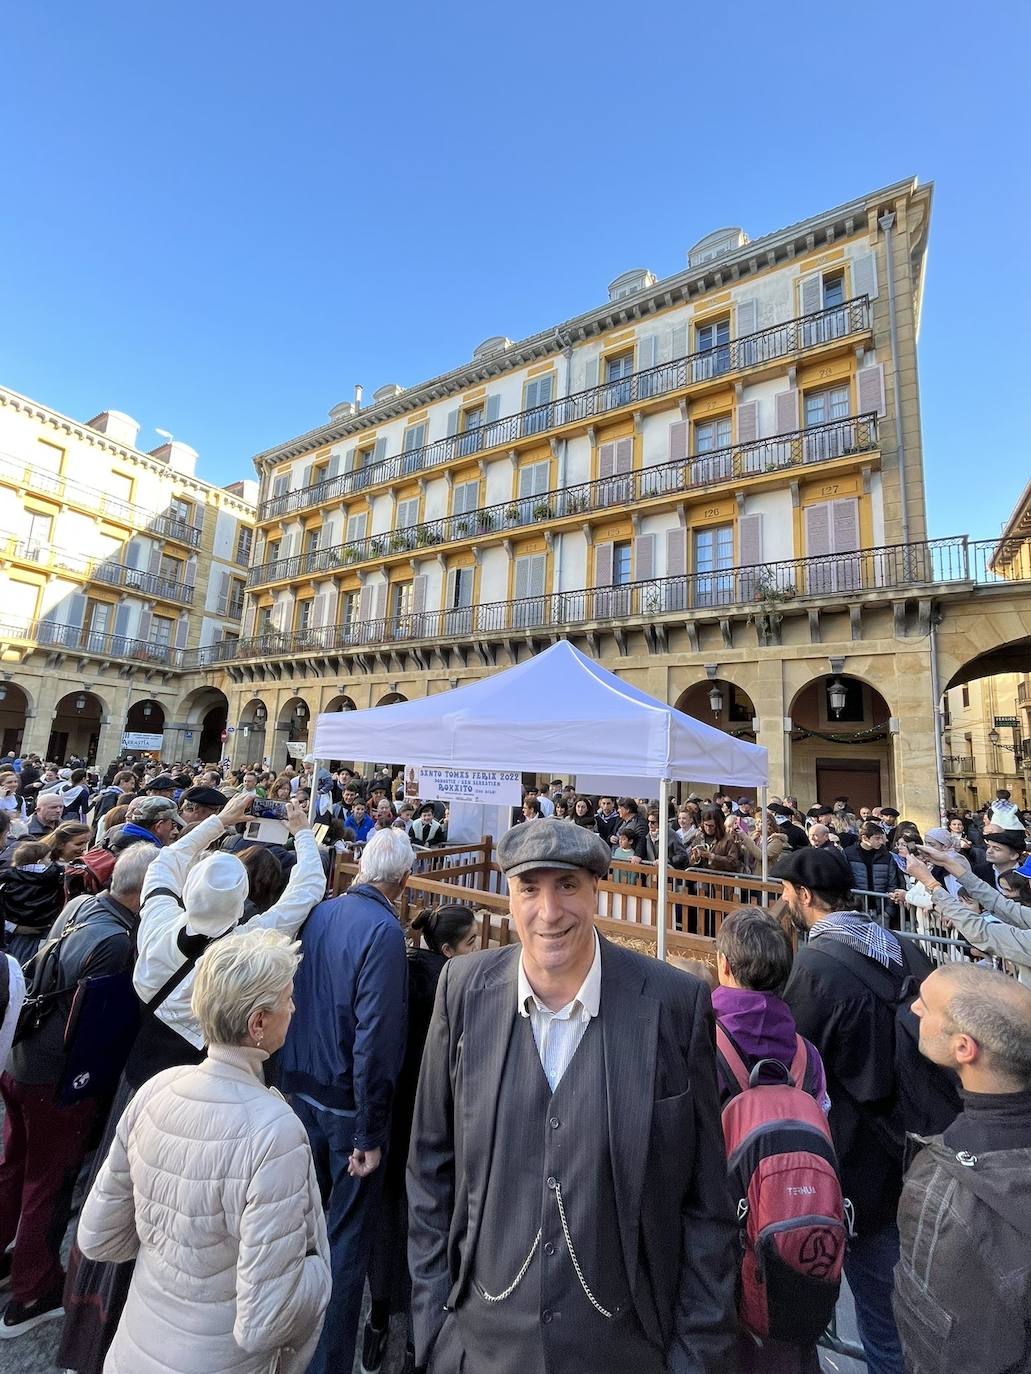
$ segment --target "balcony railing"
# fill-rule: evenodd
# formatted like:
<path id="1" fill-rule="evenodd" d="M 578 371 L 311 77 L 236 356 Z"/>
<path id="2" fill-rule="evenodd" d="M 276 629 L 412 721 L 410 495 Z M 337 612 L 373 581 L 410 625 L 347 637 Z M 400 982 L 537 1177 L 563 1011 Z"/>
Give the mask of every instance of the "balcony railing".
<path id="1" fill-rule="evenodd" d="M 65 649 L 71 652 L 166 666 L 172 668 L 179 667 L 183 652 L 172 645 L 145 641 L 132 637 L 93 632 L 86 628 L 40 620 L 28 622 L 0 622 L 0 642 L 23 642 L 44 647 Z"/>
<path id="2" fill-rule="evenodd" d="M 202 527 L 193 525 L 170 515 L 161 515 L 156 517 L 151 517 L 147 527 L 149 533 L 185 544 L 193 548 L 199 547 L 202 536 Z"/>
<path id="3" fill-rule="evenodd" d="M 448 641 L 460 638 L 479 638 L 535 630 L 563 633 L 592 623 L 655 619 L 667 615 L 677 619 L 704 619 L 766 606 L 781 609 L 787 604 L 829 598 L 847 603 L 859 596 L 952 583 L 1004 584 L 989 566 L 997 541 L 973 541 L 958 537 L 706 572 L 453 609 L 436 610 L 295 631 L 277 631 L 204 650 L 206 664 L 360 648 L 401 641 Z M 202 666 L 191 649 L 183 657 L 183 667 Z"/>
<path id="4" fill-rule="evenodd" d="M 877 449 L 877 415 L 870 413 L 694 456 L 685 461 L 674 461 L 433 520 L 344 544 L 276 560 L 252 568 L 247 581 L 248 588 L 279 580 L 330 573 L 353 564 L 559 519 L 669 496 L 694 489 L 820 463 Z"/>
<path id="5" fill-rule="evenodd" d="M 221 617 L 236 619 L 240 619 L 243 613 L 244 601 L 242 595 L 234 597 L 218 596 L 216 604 L 216 614 Z"/>
<path id="6" fill-rule="evenodd" d="M 943 770 L 946 776 L 972 774 L 974 770 L 974 759 L 970 756 L 959 756 L 947 754 L 943 756 Z"/>
<path id="7" fill-rule="evenodd" d="M 197 548 L 201 540 L 202 529 L 167 515 L 156 515 L 151 511 L 37 465 L 28 463 L 14 455 L 0 453 L 0 478 L 84 508 L 158 537 L 168 537 Z"/>
<path id="8" fill-rule="evenodd" d="M 376 484 L 404 478 L 459 457 L 471 455 L 576 423 L 582 423 L 625 406 L 644 403 L 691 386 L 752 369 L 870 330 L 870 303 L 865 295 L 838 306 L 784 322 L 736 340 L 671 361 L 492 422 L 471 431 L 445 438 L 379 462 L 266 500 L 258 508 L 258 521 L 272 520 L 309 507 L 324 504 Z"/>
<path id="9" fill-rule="evenodd" d="M 192 603 L 195 590 L 193 586 L 162 575 L 145 572 L 129 566 L 86 557 L 44 542 L 0 532 L 0 559 L 17 560 L 32 563 L 37 569 L 73 575 L 110 586 L 116 586 L 139 592 L 143 595 L 188 605 Z"/>

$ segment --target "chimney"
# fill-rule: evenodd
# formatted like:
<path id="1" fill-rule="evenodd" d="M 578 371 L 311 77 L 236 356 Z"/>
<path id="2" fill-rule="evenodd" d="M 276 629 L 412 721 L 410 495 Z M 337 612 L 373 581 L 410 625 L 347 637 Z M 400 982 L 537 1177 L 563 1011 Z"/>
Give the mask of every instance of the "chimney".
<path id="1" fill-rule="evenodd" d="M 99 414 L 86 423 L 96 431 L 109 437 L 116 443 L 129 447 L 135 447 L 140 426 L 131 416 L 119 411 L 109 410 Z"/>
<path id="2" fill-rule="evenodd" d="M 191 477 L 195 476 L 196 465 L 198 458 L 197 452 L 188 445 L 179 441 L 171 440 L 150 451 L 150 455 L 158 461 L 166 463 L 172 470 Z"/>
<path id="3" fill-rule="evenodd" d="M 358 413 L 360 411 L 361 407 L 363 388 L 361 384 L 355 384 L 354 393 L 354 413 Z"/>

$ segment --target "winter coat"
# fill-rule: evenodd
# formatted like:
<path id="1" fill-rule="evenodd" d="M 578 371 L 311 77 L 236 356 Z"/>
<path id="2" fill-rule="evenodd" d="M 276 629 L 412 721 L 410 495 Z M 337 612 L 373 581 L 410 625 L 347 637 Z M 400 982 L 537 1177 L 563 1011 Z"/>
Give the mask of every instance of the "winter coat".
<path id="1" fill-rule="evenodd" d="M 939 1136 L 928 1141 L 908 1172 L 899 1206 L 900 1258 L 895 1270 L 894 1310 L 909 1374 L 1021 1374 L 1031 1368 L 1031 1148 L 968 1153 L 950 1150 Z"/>
<path id="2" fill-rule="evenodd" d="M 848 861 L 852 874 L 852 884 L 855 889 L 868 892 L 887 893 L 899 886 L 899 873 L 886 846 L 876 849 L 865 849 L 860 842 L 851 846 L 845 855 Z"/>
<path id="3" fill-rule="evenodd" d="M 305 1094 L 319 1104 L 354 1115 L 354 1147 L 361 1149 L 381 1148 L 387 1143 L 391 1107 L 406 1045 L 408 976 L 405 942 L 397 916 L 387 898 L 375 886 L 354 883 L 343 896 L 321 902 L 310 915 L 301 935 L 303 957 L 293 985 L 296 1011 L 278 1061 L 279 1082 L 283 1092 Z"/>
<path id="4" fill-rule="evenodd" d="M 64 906 L 64 887 L 63 868 L 56 862 L 50 862 L 40 872 L 30 868 L 6 868 L 0 877 L 0 904 L 8 935 L 27 935 L 40 938 L 46 935 Z"/>
<path id="5" fill-rule="evenodd" d="M 142 1002 L 150 1000 L 182 965 L 185 957 L 178 940 L 187 920 L 181 905 L 172 895 L 149 895 L 160 888 L 181 894 L 189 870 L 211 843 L 221 838 L 225 830 L 218 816 L 211 816 L 196 826 L 173 844 L 162 848 L 148 869 L 142 893 L 141 919 L 137 937 L 138 956 L 132 981 Z M 294 938 L 302 922 L 325 891 L 325 876 L 313 831 L 308 829 L 300 831 L 295 839 L 297 859 L 282 897 L 270 909 L 249 918 L 244 929 L 271 928 Z M 192 971 L 160 1005 L 155 1017 L 199 1051 L 205 1042 L 190 1007 L 194 975 Z"/>
<path id="6" fill-rule="evenodd" d="M 114 1263 L 137 1259 L 127 1302 L 104 1367 L 110 1374 L 303 1374 L 314 1351 L 331 1291 L 326 1225 L 306 1131 L 289 1106 L 261 1080 L 264 1051 L 214 1044 L 202 1065 L 169 1069 L 147 1082 L 130 1102 L 79 1218 L 78 1244 L 86 1258 Z"/>
<path id="7" fill-rule="evenodd" d="M 675 829 L 668 827 L 668 861 L 671 868 L 682 870 L 689 866 L 689 856 L 688 851 L 680 839 Z M 657 838 L 653 838 L 649 832 L 645 838 L 646 858 L 651 862 L 657 863 L 659 859 L 659 847 Z"/>
<path id="8" fill-rule="evenodd" d="M 717 1021 L 740 1051 L 747 1067 L 751 1070 L 760 1060 L 772 1059 L 790 1068 L 796 1053 L 796 1026 L 790 1010 L 785 1002 L 773 993 L 721 986 L 712 992 L 713 1011 Z M 826 1090 L 826 1075 L 818 1052 L 811 1042 L 807 1041 L 814 1064 L 813 1096 L 826 1113 L 830 1105 Z M 722 1074 L 718 1071 L 718 1080 L 723 1101 L 731 1094 L 736 1085 L 723 1083 Z M 771 1075 L 762 1069 L 759 1080 L 776 1082 L 775 1071 Z"/>

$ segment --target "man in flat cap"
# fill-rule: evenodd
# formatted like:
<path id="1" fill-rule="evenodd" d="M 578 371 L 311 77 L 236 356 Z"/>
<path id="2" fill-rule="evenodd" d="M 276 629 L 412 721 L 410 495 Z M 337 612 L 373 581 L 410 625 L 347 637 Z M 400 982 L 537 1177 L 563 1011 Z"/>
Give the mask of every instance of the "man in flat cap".
<path id="1" fill-rule="evenodd" d="M 609 847 L 595 832 L 547 818 L 508 830 L 497 849 L 508 882 L 511 913 L 520 943 L 447 963 L 441 976 L 421 1074 L 408 1167 L 413 1319 L 417 1361 L 433 1374 L 663 1374 L 707 1374 L 727 1366 L 735 1342 L 735 1240 L 716 1090 L 713 1023 L 708 993 L 698 979 L 599 938 L 594 926 L 598 884 L 611 863 Z"/>

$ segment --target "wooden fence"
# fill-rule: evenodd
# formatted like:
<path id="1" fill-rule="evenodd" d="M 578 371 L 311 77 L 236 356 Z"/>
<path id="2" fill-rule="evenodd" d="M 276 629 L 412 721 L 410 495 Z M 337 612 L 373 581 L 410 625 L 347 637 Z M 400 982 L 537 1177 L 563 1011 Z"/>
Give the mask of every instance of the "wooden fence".
<path id="1" fill-rule="evenodd" d="M 478 913 L 480 948 L 507 945 L 518 938 L 510 918 L 504 879 L 494 859 L 494 842 L 488 835 L 473 845 L 457 845 L 419 852 L 417 864 L 397 905 L 402 924 L 407 930 L 416 913 L 445 903 L 464 902 Z M 743 905 L 774 905 L 780 898 L 779 884 L 701 869 L 672 872 L 668 882 L 668 957 L 698 959 L 714 966 L 714 937 L 725 915 Z M 607 878 L 600 881 L 597 927 L 602 934 L 655 955 L 658 894 L 657 865 L 614 863 Z M 357 871 L 357 864 L 337 858 L 330 888 L 334 896 L 346 891 Z"/>

